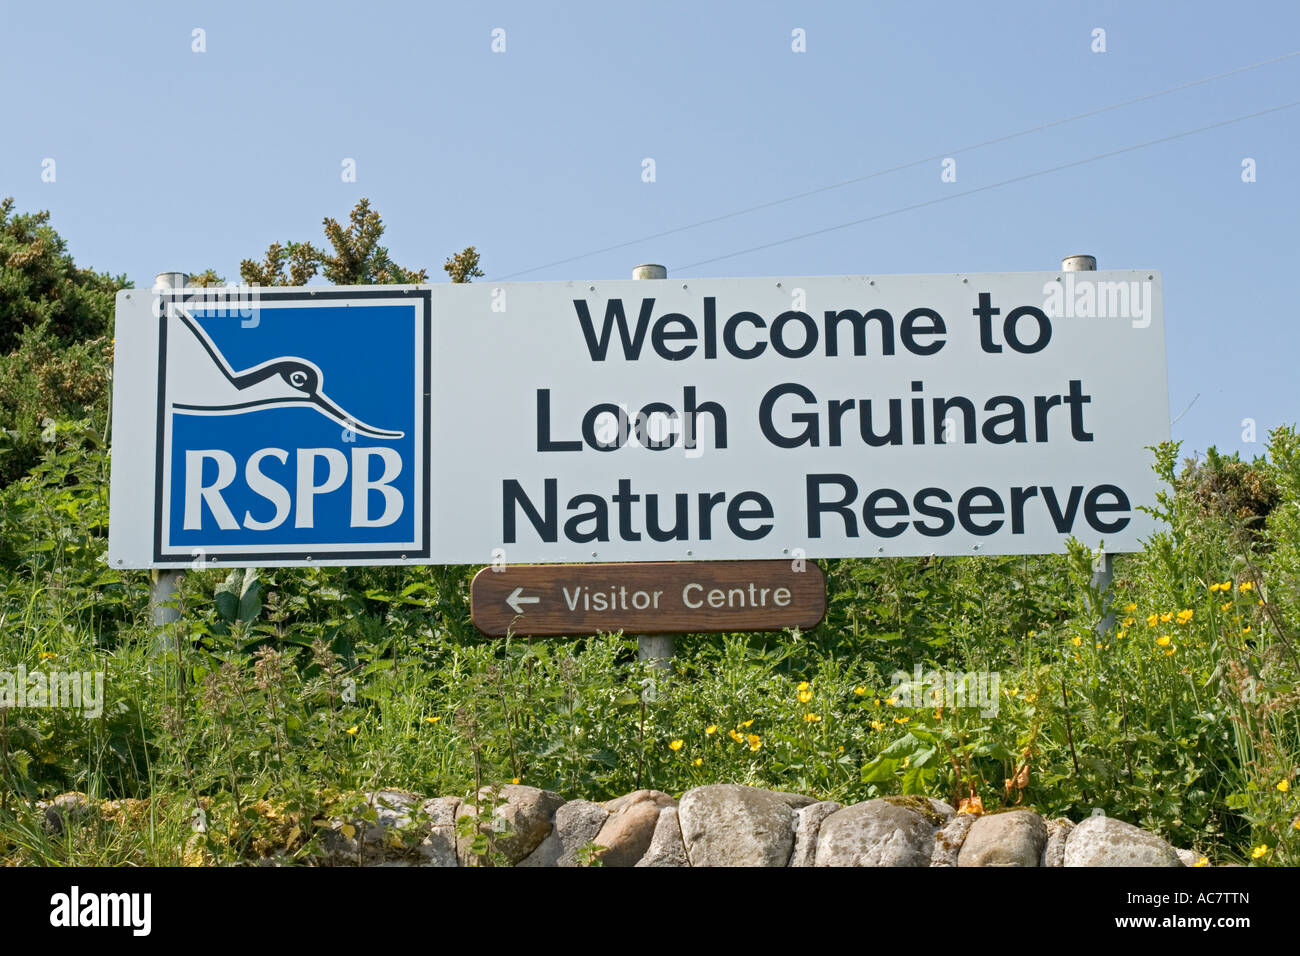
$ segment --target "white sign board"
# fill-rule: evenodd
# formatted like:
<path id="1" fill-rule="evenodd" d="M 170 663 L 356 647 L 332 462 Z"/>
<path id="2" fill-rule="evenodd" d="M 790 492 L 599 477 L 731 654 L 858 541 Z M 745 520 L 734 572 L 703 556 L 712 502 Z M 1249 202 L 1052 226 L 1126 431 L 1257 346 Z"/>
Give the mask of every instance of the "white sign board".
<path id="1" fill-rule="evenodd" d="M 118 294 L 110 562 L 116 566 L 644 561 L 1057 552 L 1070 537 L 1111 552 L 1136 550 L 1155 524 L 1138 506 L 1154 504 L 1151 446 L 1170 437 L 1160 274 L 1108 272 L 704 279 L 295 289 Z"/>

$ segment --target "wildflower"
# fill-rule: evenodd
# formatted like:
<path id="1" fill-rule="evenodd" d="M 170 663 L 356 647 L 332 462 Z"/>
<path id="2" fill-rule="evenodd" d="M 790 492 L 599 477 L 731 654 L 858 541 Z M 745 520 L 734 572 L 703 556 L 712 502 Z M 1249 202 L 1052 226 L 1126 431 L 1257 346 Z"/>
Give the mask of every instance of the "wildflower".
<path id="1" fill-rule="evenodd" d="M 702 758 L 698 757 L 693 760 L 692 765 L 696 767 L 701 766 L 703 762 Z"/>
<path id="2" fill-rule="evenodd" d="M 713 735 L 718 729 L 716 724 L 710 725 L 705 728 L 706 735 Z"/>
<path id="3" fill-rule="evenodd" d="M 880 698 L 875 698 L 874 701 L 874 705 L 872 706 L 879 707 L 880 707 L 882 702 Z"/>
<path id="4" fill-rule="evenodd" d="M 354 725 L 347 729 L 344 733 L 355 736 L 358 732 L 358 725 Z"/>
<path id="5" fill-rule="evenodd" d="M 843 745 L 839 745 L 837 749 L 839 753 L 843 753 L 844 749 Z"/>
<path id="6" fill-rule="evenodd" d="M 748 745 L 751 751 L 757 751 L 761 746 L 761 740 L 759 736 L 750 733 L 747 737 Z"/>
<path id="7" fill-rule="evenodd" d="M 1231 591 L 1232 587 L 1232 580 L 1225 580 L 1221 586 L 1221 590 L 1225 592 Z"/>
<path id="8" fill-rule="evenodd" d="M 1160 622 L 1165 623 L 1170 623 L 1174 618 L 1173 612 L 1165 612 L 1159 616 Z"/>
<path id="9" fill-rule="evenodd" d="M 57 654 L 50 652 L 40 652 L 39 657 L 42 660 L 47 660 L 56 658 Z"/>
<path id="10" fill-rule="evenodd" d="M 431 717 L 426 717 L 425 721 L 431 724 L 436 724 L 442 719 L 441 716 L 433 716 Z"/>
<path id="11" fill-rule="evenodd" d="M 910 716 L 906 716 L 902 717 L 898 717 L 894 718 L 894 722 L 901 725 L 906 723 L 910 721 Z"/>
<path id="12" fill-rule="evenodd" d="M 897 705 L 898 701 L 896 697 L 889 697 L 886 701 L 887 705 L 893 706 Z"/>
<path id="13" fill-rule="evenodd" d="M 1134 603 L 1130 603 L 1123 606 L 1122 610 L 1127 613 L 1131 613 L 1137 610 L 1137 605 Z"/>
<path id="14" fill-rule="evenodd" d="M 1197 860 L 1194 865 L 1196 867 L 1205 867 L 1209 866 L 1208 857 L 1204 856 L 1200 856 Z"/>
<path id="15" fill-rule="evenodd" d="M 1293 828 L 1300 831 L 1300 817 L 1297 817 L 1293 824 Z"/>
<path id="16" fill-rule="evenodd" d="M 673 739 L 669 744 L 669 748 L 674 752 L 679 751 L 682 747 L 684 742 L 680 739 Z"/>
<path id="17" fill-rule="evenodd" d="M 1190 609 L 1185 609 L 1178 612 L 1177 617 L 1177 623 L 1180 625 L 1187 625 L 1192 619 L 1195 613 Z"/>
<path id="18" fill-rule="evenodd" d="M 750 719 L 750 720 L 743 722 L 738 726 L 742 727 L 747 728 L 751 726 L 755 719 Z"/>
<path id="19" fill-rule="evenodd" d="M 1243 581 L 1239 586 L 1239 592 L 1245 592 L 1254 590 L 1254 585 L 1253 581 Z"/>
<path id="20" fill-rule="evenodd" d="M 1126 630 L 1120 630 L 1117 635 L 1117 639 L 1122 640 L 1126 636 L 1127 632 Z"/>
<path id="21" fill-rule="evenodd" d="M 1266 844 L 1261 844 L 1252 849 L 1251 856 L 1252 859 L 1259 859 L 1269 852 L 1270 847 Z"/>
<path id="22" fill-rule="evenodd" d="M 798 694 L 798 699 L 800 703 L 809 703 L 812 699 L 813 694 L 812 694 L 811 690 L 800 690 Z"/>
<path id="23" fill-rule="evenodd" d="M 729 730 L 729 735 L 733 741 L 738 743 L 742 743 L 745 739 L 735 730 Z"/>
<path id="24" fill-rule="evenodd" d="M 875 731 L 879 731 L 883 730 L 885 726 L 882 721 L 874 720 L 870 722 L 871 729 Z"/>
<path id="25" fill-rule="evenodd" d="M 1289 780 L 1284 778 L 1277 783 L 1276 788 L 1279 791 L 1285 793 L 1289 791 L 1290 787 Z"/>
<path id="26" fill-rule="evenodd" d="M 810 686 L 809 682 L 805 681 L 801 681 L 797 686 L 797 690 L 802 692 L 808 690 Z"/>
<path id="27" fill-rule="evenodd" d="M 1175 647 L 1171 647 L 1165 651 L 1165 656 L 1174 656 L 1176 649 Z"/>
<path id="28" fill-rule="evenodd" d="M 1167 647 L 1171 642 L 1171 637 L 1168 635 L 1163 635 L 1156 640 L 1157 645 L 1163 647 Z"/>
<path id="29" fill-rule="evenodd" d="M 803 718 L 805 722 L 820 722 L 822 718 L 818 715 L 811 713 L 805 713 L 804 718 Z"/>
<path id="30" fill-rule="evenodd" d="M 1232 607 L 1232 602 L 1228 601 L 1221 604 L 1219 609 L 1224 612 L 1229 611 Z"/>
<path id="31" fill-rule="evenodd" d="M 521 782 L 520 781 L 521 778 L 517 777 L 513 777 L 511 781 L 513 785 L 517 785 Z"/>
<path id="32" fill-rule="evenodd" d="M 1082 645 L 1082 638 L 1076 635 L 1072 640 L 1073 645 L 1077 647 Z"/>
<path id="33" fill-rule="evenodd" d="M 1097 650 L 1098 649 L 1102 649 L 1103 648 L 1103 644 L 1101 642 L 1097 642 L 1095 646 Z"/>
<path id="34" fill-rule="evenodd" d="M 1241 633 L 1244 635 L 1250 633 L 1252 629 L 1250 625 L 1245 625 L 1247 626 L 1243 627 Z"/>
<path id="35" fill-rule="evenodd" d="M 1219 591 L 1224 589 L 1223 585 L 1216 582 L 1209 585 L 1209 589 L 1211 593 L 1215 593 Z"/>
<path id="36" fill-rule="evenodd" d="M 866 689 L 864 687 L 858 686 L 854 688 L 854 694 L 860 696 L 864 695 L 866 693 Z"/>
<path id="37" fill-rule="evenodd" d="M 1135 618 L 1129 617 L 1122 621 L 1122 626 L 1126 628 L 1134 626 L 1135 622 Z"/>
<path id="38" fill-rule="evenodd" d="M 1025 702 L 1031 704 L 1035 703 L 1039 696 L 1035 693 L 1030 693 L 1025 696 Z"/>
<path id="39" fill-rule="evenodd" d="M 1159 619 L 1159 615 L 1155 613 L 1151 613 L 1146 619 L 1147 627 L 1155 627 L 1157 624 Z"/>

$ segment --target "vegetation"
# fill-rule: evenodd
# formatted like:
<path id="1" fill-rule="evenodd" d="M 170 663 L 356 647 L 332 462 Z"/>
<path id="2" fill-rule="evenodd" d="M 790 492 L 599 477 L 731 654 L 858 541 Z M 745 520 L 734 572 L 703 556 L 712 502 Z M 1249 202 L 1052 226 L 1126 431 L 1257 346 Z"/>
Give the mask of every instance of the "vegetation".
<path id="1" fill-rule="evenodd" d="M 0 449 L 0 629 L 0 670 L 103 671 L 104 711 L 92 719 L 65 708 L 0 708 L 0 859 L 15 863 L 159 864 L 248 861 L 273 851 L 306 860 L 318 849 L 321 823 L 379 786 L 448 795 L 515 780 L 594 800 L 649 786 L 675 793 L 709 782 L 747 783 L 849 802 L 885 795 L 932 795 L 972 809 L 1022 805 L 1077 819 L 1097 808 L 1203 852 L 1212 863 L 1300 864 L 1300 434 L 1288 427 L 1271 434 L 1266 454 L 1250 462 L 1213 453 L 1179 467 L 1176 445 L 1152 450 L 1164 490 L 1155 509 L 1163 528 L 1139 554 L 1117 556 L 1111 595 L 1091 590 L 1091 554 L 827 562 L 829 615 L 813 632 L 683 636 L 668 675 L 638 663 L 634 640 L 620 635 L 558 640 L 484 639 L 469 625 L 468 567 L 193 570 L 183 575 L 178 622 L 160 633 L 148 620 L 148 575 L 106 566 L 109 349 L 103 347 L 116 280 L 74 268 L 42 216 L 12 218 L 5 203 L 0 311 L 0 411 L 8 429 Z M 329 255 L 305 242 L 274 246 L 240 272 L 259 282 L 411 280 L 378 243 L 383 225 L 363 201 L 345 228 L 326 220 Z M 996 711 L 924 698 L 917 669 L 998 675 Z M 50 828 L 38 804 L 68 790 L 106 801 L 68 826 Z M 473 248 L 447 260 L 454 281 L 481 275 Z M 1097 631 L 1103 605 L 1113 610 L 1114 627 Z"/>

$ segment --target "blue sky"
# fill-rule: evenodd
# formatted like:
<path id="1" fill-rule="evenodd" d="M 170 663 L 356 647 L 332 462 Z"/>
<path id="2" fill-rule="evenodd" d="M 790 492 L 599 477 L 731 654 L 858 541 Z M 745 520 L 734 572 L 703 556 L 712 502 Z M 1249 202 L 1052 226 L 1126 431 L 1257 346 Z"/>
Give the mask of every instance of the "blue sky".
<path id="1" fill-rule="evenodd" d="M 149 284 L 157 271 L 213 269 L 236 280 L 240 258 L 259 257 L 272 240 L 320 239 L 322 216 L 342 218 L 362 195 L 384 215 L 392 257 L 439 277 L 446 255 L 475 243 L 489 276 L 539 280 L 626 277 L 637 262 L 663 262 L 678 276 L 1054 270 L 1064 254 L 1092 252 L 1104 268 L 1157 268 L 1164 273 L 1171 406 L 1185 451 L 1211 446 L 1260 454 L 1267 428 L 1300 419 L 1296 369 L 1300 335 L 1294 289 L 1300 224 L 1300 107 L 1278 112 L 962 197 L 958 193 L 1300 100 L 1300 56 L 977 150 L 964 147 L 1300 50 L 1300 4 L 1122 3 L 687 2 L 633 3 L 9 3 L 2 10 L 0 191 L 24 210 L 48 209 L 78 262 Z M 928 157 L 955 157 L 958 182 L 941 183 L 938 159 L 816 195 L 555 266 L 554 262 Z M 738 256 L 731 253 L 936 199 L 942 202 Z M 1244 418 L 1257 422 L 1259 443 L 1242 442 Z M 1245 157 L 1257 161 L 1257 182 L 1241 182 Z M 191 52 L 193 28 L 206 31 L 206 53 Z M 356 160 L 357 182 L 341 181 L 343 159 Z M 492 29 L 505 29 L 506 52 L 492 53 Z M 806 53 L 791 51 L 793 29 L 806 30 Z M 1106 53 L 1091 51 L 1093 29 L 1106 30 Z M 56 182 L 41 182 L 43 159 L 56 160 Z M 642 159 L 654 158 L 656 182 L 642 182 Z"/>

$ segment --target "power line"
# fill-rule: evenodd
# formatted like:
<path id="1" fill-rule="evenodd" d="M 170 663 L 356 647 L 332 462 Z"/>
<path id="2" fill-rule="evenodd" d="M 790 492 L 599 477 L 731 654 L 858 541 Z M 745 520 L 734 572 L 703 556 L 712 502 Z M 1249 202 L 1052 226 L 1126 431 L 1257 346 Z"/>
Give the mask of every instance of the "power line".
<path id="1" fill-rule="evenodd" d="M 1115 150 L 1103 153 L 955 193 L 901 207 L 847 222 L 796 235 L 673 268 L 674 274 L 681 271 L 839 230 L 998 188 L 1141 149 L 1299 106 L 1300 100 L 1289 103 Z"/>
<path id="2" fill-rule="evenodd" d="M 965 153 L 1130 106 L 1300 56 L 1299 50 L 1112 104 L 1003 135 L 974 144 L 944 152 L 738 210 L 550 262 L 531 268 L 492 278 L 487 281 L 503 281 L 572 262 L 745 215 L 936 161 L 960 153 Z"/>

